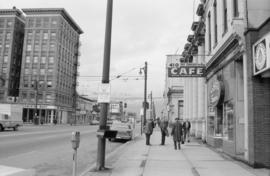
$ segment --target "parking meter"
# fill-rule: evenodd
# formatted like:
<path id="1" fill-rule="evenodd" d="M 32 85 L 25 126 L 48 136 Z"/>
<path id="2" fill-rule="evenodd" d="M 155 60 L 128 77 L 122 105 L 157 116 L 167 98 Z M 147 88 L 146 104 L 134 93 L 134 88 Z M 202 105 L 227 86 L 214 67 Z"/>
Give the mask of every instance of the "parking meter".
<path id="1" fill-rule="evenodd" d="M 72 143 L 72 147 L 75 151 L 78 147 L 79 149 L 80 137 L 80 132 L 76 131 L 78 132 L 72 132 L 71 143 Z"/>

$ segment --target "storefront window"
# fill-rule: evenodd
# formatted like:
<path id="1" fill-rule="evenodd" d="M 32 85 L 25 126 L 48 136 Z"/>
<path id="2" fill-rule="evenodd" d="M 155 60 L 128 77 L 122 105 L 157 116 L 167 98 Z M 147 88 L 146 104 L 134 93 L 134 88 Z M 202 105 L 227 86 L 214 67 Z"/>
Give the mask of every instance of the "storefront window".
<path id="1" fill-rule="evenodd" d="M 229 101 L 224 104 L 224 113 L 223 130 L 223 135 L 224 139 L 231 140 L 233 140 L 234 137 L 233 132 L 234 126 L 233 119 L 234 121 L 233 115 L 234 117 L 233 112 L 233 103 L 230 101 Z"/>
<path id="2" fill-rule="evenodd" d="M 217 109 L 216 123 L 215 130 L 215 136 L 221 137 L 222 136 L 223 124 L 223 107 L 221 104 L 219 107 L 218 105 L 216 109 Z"/>

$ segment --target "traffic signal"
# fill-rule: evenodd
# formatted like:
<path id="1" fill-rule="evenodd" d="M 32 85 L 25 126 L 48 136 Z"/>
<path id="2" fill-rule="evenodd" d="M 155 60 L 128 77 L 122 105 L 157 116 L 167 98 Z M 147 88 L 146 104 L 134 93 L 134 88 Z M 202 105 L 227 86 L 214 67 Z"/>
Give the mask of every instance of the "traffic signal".
<path id="1" fill-rule="evenodd" d="M 124 103 L 124 108 L 127 108 L 127 103 Z"/>

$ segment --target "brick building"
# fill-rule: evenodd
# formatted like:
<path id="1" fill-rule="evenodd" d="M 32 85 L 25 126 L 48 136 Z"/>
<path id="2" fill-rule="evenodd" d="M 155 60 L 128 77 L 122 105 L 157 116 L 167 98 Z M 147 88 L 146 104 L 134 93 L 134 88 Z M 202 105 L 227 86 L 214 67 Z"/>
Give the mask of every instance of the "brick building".
<path id="1" fill-rule="evenodd" d="M 1 9 L 0 12 L 0 82 L 1 80 L 0 89 L 0 103 L 15 103 L 19 95 L 19 87 L 20 73 L 22 54 L 22 48 L 24 37 L 24 17 L 21 11 L 15 8 L 11 9 Z"/>
<path id="2" fill-rule="evenodd" d="M 83 33 L 80 28 L 64 9 L 45 9 L 36 8 L 32 9 L 22 9 L 26 16 L 25 19 L 25 32 L 21 70 L 19 101 L 23 107 L 23 122 L 32 122 L 35 116 L 35 112 L 41 122 L 46 123 L 50 123 L 54 120 L 60 123 L 67 123 L 70 118 L 75 115 L 76 99 L 76 89 L 78 72 L 77 72 L 79 52 L 79 35 Z"/>

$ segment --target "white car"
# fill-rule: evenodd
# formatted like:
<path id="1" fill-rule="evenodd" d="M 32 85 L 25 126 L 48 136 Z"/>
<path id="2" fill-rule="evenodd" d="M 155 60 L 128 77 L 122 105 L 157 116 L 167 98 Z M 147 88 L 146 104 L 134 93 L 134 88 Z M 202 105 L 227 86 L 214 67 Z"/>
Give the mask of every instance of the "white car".
<path id="1" fill-rule="evenodd" d="M 134 137 L 134 130 L 133 126 L 129 123 L 117 122 L 113 123 L 112 124 L 110 127 L 110 130 L 116 130 L 117 132 L 117 134 L 115 138 L 116 139 L 132 140 Z M 115 139 L 110 139 L 113 140 Z"/>

